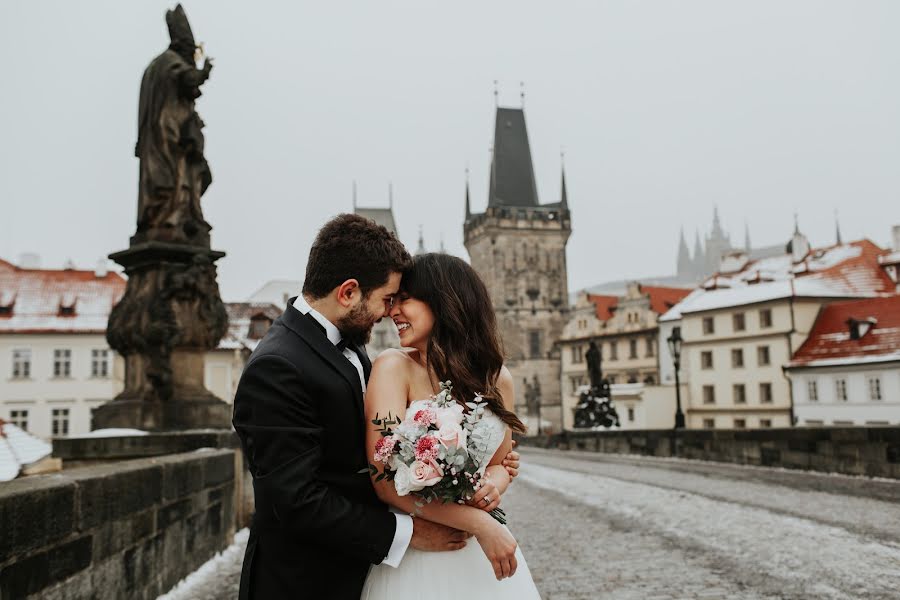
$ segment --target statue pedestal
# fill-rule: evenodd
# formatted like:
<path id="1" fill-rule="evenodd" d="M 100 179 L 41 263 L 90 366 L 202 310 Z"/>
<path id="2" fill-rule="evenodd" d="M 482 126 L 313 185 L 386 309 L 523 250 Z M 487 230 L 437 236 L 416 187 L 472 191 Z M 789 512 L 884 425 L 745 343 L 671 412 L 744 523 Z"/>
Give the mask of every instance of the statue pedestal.
<path id="1" fill-rule="evenodd" d="M 228 327 L 227 313 L 219 295 L 214 264 L 224 253 L 197 246 L 152 241 L 138 244 L 109 256 L 124 267 L 129 279 L 124 296 L 112 311 L 107 330 L 107 339 L 111 347 L 125 357 L 125 389 L 112 401 L 93 410 L 92 429 L 116 427 L 137 428 L 150 431 L 161 431 L 206 428 L 231 428 L 231 406 L 208 391 L 204 384 L 205 353 L 216 346 Z"/>

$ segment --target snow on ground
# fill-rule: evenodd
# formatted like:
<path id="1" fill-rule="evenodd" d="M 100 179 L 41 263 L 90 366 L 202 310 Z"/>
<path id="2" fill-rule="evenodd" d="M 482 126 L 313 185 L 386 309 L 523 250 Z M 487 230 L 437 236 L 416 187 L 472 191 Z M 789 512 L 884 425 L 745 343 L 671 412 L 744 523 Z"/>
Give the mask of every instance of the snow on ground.
<path id="1" fill-rule="evenodd" d="M 233 543 L 227 548 L 202 565 L 199 569 L 181 581 L 167 593 L 157 598 L 157 600 L 199 600 L 198 590 L 213 588 L 215 580 L 221 579 L 224 573 L 234 573 L 236 566 L 238 575 L 249 535 L 249 529 L 244 528 L 235 534 Z"/>
<path id="2" fill-rule="evenodd" d="M 703 495 L 601 476 L 552 468 L 529 463 L 520 476 L 528 484 L 557 492 L 578 502 L 594 506 L 606 513 L 629 519 L 672 540 L 678 545 L 695 547 L 759 576 L 782 581 L 792 588 L 798 587 L 815 597 L 827 598 L 865 597 L 890 598 L 900 587 L 900 544 L 879 540 L 838 527 L 737 502 L 712 499 Z M 780 491 L 768 485 L 770 495 Z M 747 483 L 741 481 L 740 486 L 746 489 Z"/>
<path id="3" fill-rule="evenodd" d="M 143 436 L 148 435 L 148 432 L 142 430 L 123 428 L 108 428 L 95 430 L 82 434 L 70 436 L 70 439 L 87 438 L 103 438 L 116 437 Z"/>

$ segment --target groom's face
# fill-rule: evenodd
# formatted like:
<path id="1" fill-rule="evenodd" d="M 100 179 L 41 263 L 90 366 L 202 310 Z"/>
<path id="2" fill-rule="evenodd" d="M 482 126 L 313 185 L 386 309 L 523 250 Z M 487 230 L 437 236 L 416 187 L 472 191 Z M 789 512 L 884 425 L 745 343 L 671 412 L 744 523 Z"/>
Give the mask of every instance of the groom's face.
<path id="1" fill-rule="evenodd" d="M 360 293 L 360 298 L 347 314 L 336 323 L 343 336 L 351 342 L 357 344 L 364 344 L 368 343 L 373 326 L 384 317 L 388 316 L 393 298 L 398 293 L 401 277 L 401 273 L 391 273 L 386 284 L 373 290 L 366 296 Z"/>

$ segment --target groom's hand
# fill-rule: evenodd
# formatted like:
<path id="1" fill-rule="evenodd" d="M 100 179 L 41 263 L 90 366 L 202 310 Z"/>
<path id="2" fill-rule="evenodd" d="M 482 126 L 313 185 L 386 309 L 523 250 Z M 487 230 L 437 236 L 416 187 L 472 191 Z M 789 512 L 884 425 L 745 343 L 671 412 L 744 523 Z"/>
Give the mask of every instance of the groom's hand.
<path id="1" fill-rule="evenodd" d="M 420 518 L 413 518 L 413 534 L 410 541 L 410 546 L 421 551 L 449 551 L 462 549 L 466 544 L 466 539 L 471 536 L 468 533 Z"/>
<path id="2" fill-rule="evenodd" d="M 514 439 L 512 442 L 512 450 L 507 455 L 502 462 L 502 464 L 506 469 L 510 476 L 511 481 L 517 476 L 520 465 L 520 456 L 515 450 L 517 443 Z"/>

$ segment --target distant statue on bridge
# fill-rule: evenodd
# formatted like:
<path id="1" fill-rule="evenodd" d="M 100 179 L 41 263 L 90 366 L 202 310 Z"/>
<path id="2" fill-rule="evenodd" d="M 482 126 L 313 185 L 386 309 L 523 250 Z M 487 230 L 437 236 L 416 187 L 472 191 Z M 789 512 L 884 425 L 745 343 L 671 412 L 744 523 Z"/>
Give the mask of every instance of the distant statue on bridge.
<path id="1" fill-rule="evenodd" d="M 588 350 L 585 354 L 590 382 L 590 389 L 581 392 L 578 404 L 575 409 L 574 424 L 576 428 L 616 427 L 620 426 L 620 420 L 612 400 L 609 381 L 602 374 L 602 354 L 595 341 L 591 341 Z"/>
<path id="2" fill-rule="evenodd" d="M 206 57 L 202 69 L 197 69 L 195 60 L 202 55 L 202 49 L 198 48 L 184 10 L 180 4 L 173 10 L 167 11 L 166 18 L 171 41 L 168 49 L 154 59 L 146 69 L 142 79 L 139 100 L 138 135 L 135 154 L 140 160 L 139 185 L 138 223 L 135 241 L 140 242 L 152 240 L 182 242 L 208 247 L 210 226 L 203 217 L 199 200 L 213 180 L 204 153 L 203 122 L 195 109 L 195 99 L 201 95 L 200 87 L 210 76 L 212 61 Z"/>

